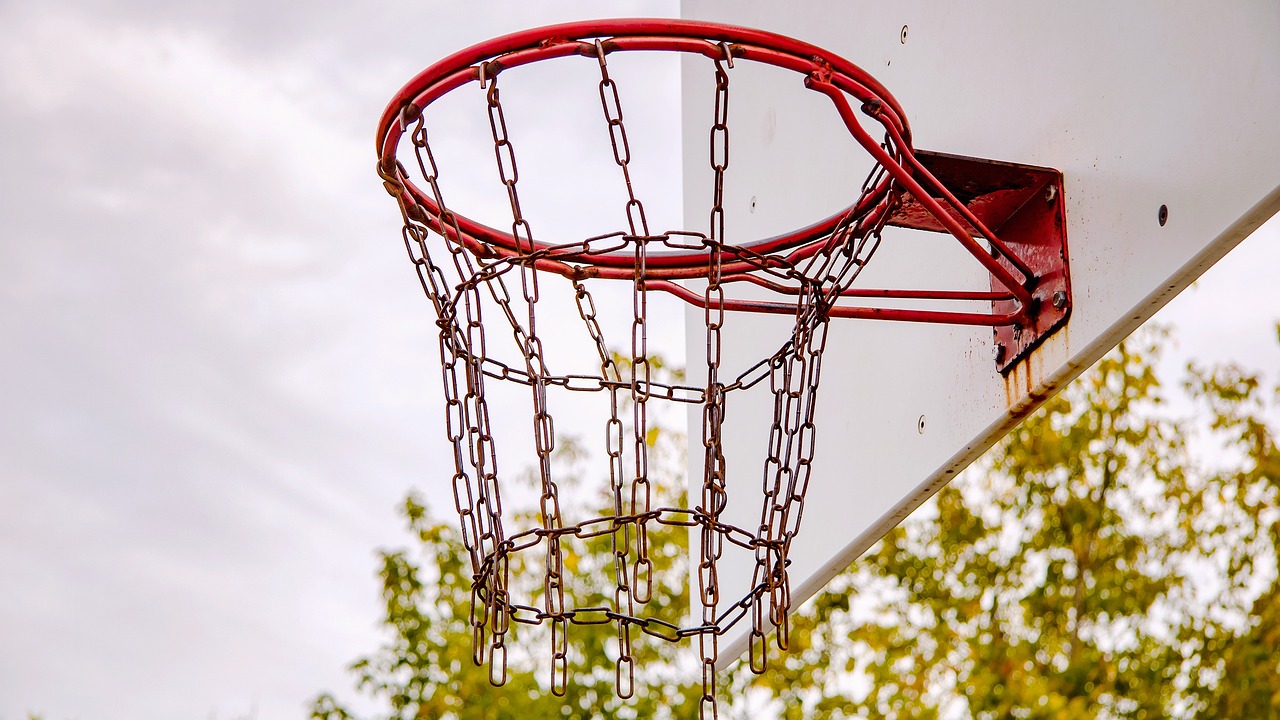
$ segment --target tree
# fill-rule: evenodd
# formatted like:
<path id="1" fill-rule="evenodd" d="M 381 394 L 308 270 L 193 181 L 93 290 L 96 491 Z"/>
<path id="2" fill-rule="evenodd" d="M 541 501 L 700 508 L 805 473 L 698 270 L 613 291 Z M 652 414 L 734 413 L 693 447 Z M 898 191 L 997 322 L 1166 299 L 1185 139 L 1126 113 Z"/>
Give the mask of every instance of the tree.
<path id="1" fill-rule="evenodd" d="M 739 664 L 721 678 L 721 717 L 747 717 L 761 704 L 777 717 L 1052 718 L 1270 717 L 1280 714 L 1280 590 L 1276 569 L 1280 534 L 1280 451 L 1267 416 L 1269 399 L 1259 377 L 1235 367 L 1190 368 L 1184 392 L 1197 408 L 1191 418 L 1177 418 L 1155 369 L 1165 335 L 1150 331 L 1124 343 L 1042 408 L 794 614 L 788 652 L 772 654 L 768 674 L 756 677 Z M 420 542 L 415 565 L 407 551 L 383 552 L 382 577 L 390 642 L 354 666 L 363 688 L 388 699 L 392 717 L 696 717 L 697 686 L 675 660 L 682 647 L 650 643 L 644 665 L 665 664 L 626 704 L 613 699 L 606 626 L 575 634 L 573 647 L 582 661 L 566 699 L 550 697 L 528 657 L 516 658 L 507 688 L 490 691 L 486 671 L 471 665 L 467 612 L 469 577 L 449 523 L 433 521 L 422 503 L 410 497 L 404 512 Z M 673 570 L 663 601 L 684 608 L 678 557 L 687 550 L 687 535 L 673 531 L 663 565 Z M 312 717 L 330 720 L 349 717 L 329 695 L 320 697 Z M 593 574 L 608 548 L 584 547 L 579 571 Z M 683 463 L 675 462 L 662 478 L 669 493 Z M 665 428 L 653 442 L 678 442 Z M 579 459 L 570 448 L 562 459 L 571 466 Z"/>
<path id="2" fill-rule="evenodd" d="M 782 670 L 755 683 L 780 697 L 784 708 L 815 707 L 819 714 L 902 718 L 1271 717 L 1280 712 L 1280 587 L 1275 579 L 1280 538 L 1280 458 L 1259 378 L 1234 367 L 1206 370 L 1192 366 L 1186 389 L 1205 421 L 1171 419 L 1155 369 L 1163 335 L 1155 331 L 1126 342 L 1011 433 L 990 454 L 887 536 L 802 610 Z M 1208 440 L 1217 443 L 1212 466 L 1203 460 Z M 850 688 L 850 672 L 864 679 Z"/>

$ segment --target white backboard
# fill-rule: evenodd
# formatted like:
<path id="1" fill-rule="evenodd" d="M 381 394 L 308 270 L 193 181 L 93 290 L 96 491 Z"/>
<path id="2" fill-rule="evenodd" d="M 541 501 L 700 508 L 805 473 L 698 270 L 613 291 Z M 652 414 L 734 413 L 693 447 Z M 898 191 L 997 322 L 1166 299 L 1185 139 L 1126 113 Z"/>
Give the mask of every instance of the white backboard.
<path id="1" fill-rule="evenodd" d="M 1280 4 L 1272 2 L 975 3 L 683 0 L 682 17 L 765 29 L 818 45 L 865 68 L 893 93 L 908 113 L 916 148 L 1047 167 L 1063 172 L 1072 295 L 1070 321 L 1006 375 L 997 372 L 991 328 L 834 319 L 824 358 L 818 410 L 815 464 L 800 531 L 790 554 L 793 602 L 812 594 L 1048 397 L 1105 353 L 1280 208 Z M 805 98 L 798 75 L 759 73 L 740 64 L 731 71 L 730 154 L 725 183 L 729 231 L 758 238 L 818 219 L 847 204 L 865 170 L 846 168 L 826 147 L 844 138 L 828 102 Z M 759 523 L 760 476 L 768 430 L 770 397 L 731 399 L 725 436 L 729 522 L 752 529 Z M 705 228 L 709 210 L 707 140 L 713 91 L 711 61 L 693 55 L 682 60 L 685 225 Z M 917 231 L 902 231 L 869 264 L 865 280 L 935 287 L 983 285 L 982 269 L 956 261 L 947 243 Z M 788 334 L 788 317 L 733 314 L 725 327 L 724 364 L 738 371 L 773 353 Z M 728 549 L 720 573 L 727 598 L 744 594 L 754 562 L 751 554 Z M 706 350 L 701 308 L 690 308 L 687 359 L 693 379 Z M 740 623 L 721 647 L 722 662 L 740 655 L 750 623 Z M 691 451 L 691 482 L 701 483 L 701 456 Z M 700 436 L 701 416 L 692 419 L 692 437 Z"/>

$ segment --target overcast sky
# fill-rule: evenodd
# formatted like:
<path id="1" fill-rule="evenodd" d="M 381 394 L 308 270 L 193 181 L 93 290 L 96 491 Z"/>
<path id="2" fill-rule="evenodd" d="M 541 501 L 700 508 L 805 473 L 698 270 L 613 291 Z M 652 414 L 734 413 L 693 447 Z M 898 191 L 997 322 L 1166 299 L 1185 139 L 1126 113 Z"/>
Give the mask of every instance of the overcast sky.
<path id="1" fill-rule="evenodd" d="M 427 307 L 398 242 L 398 214 L 373 173 L 372 129 L 383 105 L 403 82 L 430 61 L 473 42 L 529 26 L 599 15 L 602 3 L 459 2 L 289 3 L 237 0 L 214 3 L 56 1 L 0 4 L 0 535 L 0 719 L 13 720 L 32 710 L 52 719 L 304 718 L 307 699 L 325 688 L 350 696 L 346 664 L 378 643 L 374 548 L 404 543 L 395 506 L 411 487 L 439 492 L 427 479 L 438 431 L 436 352 Z M 1262 370 L 1280 368 L 1274 325 L 1280 314 L 1274 276 L 1280 265 L 1280 228 L 1273 220 L 1160 316 L 1178 327 L 1179 358 L 1233 359 Z M 609 2 L 611 15 L 674 15 L 673 2 Z"/>

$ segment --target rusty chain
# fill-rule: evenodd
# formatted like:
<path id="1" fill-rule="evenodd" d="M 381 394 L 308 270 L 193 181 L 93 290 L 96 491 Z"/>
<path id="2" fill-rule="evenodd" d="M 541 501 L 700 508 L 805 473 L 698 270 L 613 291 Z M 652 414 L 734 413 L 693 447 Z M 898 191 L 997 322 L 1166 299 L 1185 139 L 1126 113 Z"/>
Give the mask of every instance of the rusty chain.
<path id="1" fill-rule="evenodd" d="M 815 409 L 830 306 L 850 285 L 879 245 L 883 219 L 845 218 L 818 251 L 799 257 L 735 246 L 726 235 L 725 177 L 729 162 L 729 70 L 734 66 L 732 48 L 716 43 L 714 109 L 709 152 L 713 181 L 708 233 L 673 231 L 651 236 L 643 205 L 633 189 L 631 155 L 617 83 L 610 74 L 603 42 L 589 46 L 600 67 L 599 96 L 615 161 L 626 189 L 625 230 L 562 245 L 536 246 L 518 194 L 519 173 L 495 72 L 482 63 L 477 70 L 487 107 L 497 173 L 508 197 L 515 250 L 507 255 L 486 254 L 466 245 L 456 216 L 447 209 L 423 116 L 408 105 L 400 120 L 407 126 L 420 177 L 439 211 L 429 218 L 404 193 L 405 166 L 379 169 L 385 185 L 401 204 L 404 244 L 436 315 L 445 405 L 445 429 L 452 448 L 454 502 L 473 576 L 470 620 L 476 664 L 488 663 L 490 682 L 501 686 L 508 678 L 507 636 L 513 624 L 549 626 L 552 692 L 563 696 L 568 681 L 568 626 L 615 623 L 617 630 L 616 690 L 623 699 L 635 691 L 634 630 L 668 642 L 697 637 L 702 688 L 698 711 L 702 720 L 717 719 L 716 678 L 720 636 L 749 616 L 751 669 L 765 670 L 765 638 L 771 627 L 785 650 L 791 602 L 787 555 L 800 526 L 815 444 Z M 629 252 L 634 262 L 629 354 L 621 364 L 606 341 L 586 272 L 571 280 L 574 304 L 598 359 L 599 374 L 557 373 L 548 367 L 538 331 L 539 261 L 576 262 L 585 254 Z M 649 260 L 654 247 L 706 251 L 706 284 L 701 297 L 706 335 L 706 385 L 664 383 L 653 378 L 648 343 Z M 548 390 L 608 395 L 604 429 L 612 514 L 566 525 L 552 461 L 556 443 Z M 505 527 L 496 447 L 485 389 L 488 381 L 526 386 L 531 393 L 539 526 L 511 534 Z M 728 395 L 757 387 L 767 379 L 773 402 L 763 475 L 760 523 L 753 532 L 720 519 L 728 500 L 722 431 Z M 723 375 L 721 333 L 725 323 L 725 284 L 764 279 L 794 295 L 795 328 L 777 352 L 732 377 Z M 693 508 L 654 506 L 649 463 L 649 405 L 656 401 L 701 406 L 703 469 L 700 502 Z M 655 581 L 649 538 L 654 526 L 697 528 L 696 579 L 700 617 L 697 625 L 681 627 L 645 610 Z M 613 557 L 613 600 L 609 606 L 569 607 L 566 603 L 564 541 L 608 536 Z M 755 567 L 748 592 L 725 606 L 717 567 L 726 543 L 754 555 Z M 522 552 L 542 553 L 541 605 L 515 600 L 511 591 L 512 559 Z M 524 367 L 489 355 L 485 322 L 492 328 L 506 321 Z M 862 187 L 864 197 L 881 182 L 883 169 L 877 167 Z M 442 244 L 449 262 L 438 265 L 430 252 Z M 498 308 L 499 319 L 485 318 L 483 306 Z M 520 293 L 514 297 L 507 284 L 519 280 Z M 726 274 L 728 265 L 752 269 Z M 629 408 L 630 441 L 624 417 Z"/>
<path id="2" fill-rule="evenodd" d="M 610 415 L 606 430 L 615 516 L 621 516 L 626 508 L 631 516 L 644 516 L 650 511 L 651 495 L 647 435 L 651 377 L 647 346 L 647 291 L 645 285 L 648 226 L 642 203 L 636 197 L 629 167 L 631 156 L 617 84 L 610 76 L 603 44 L 597 39 L 595 46 L 600 75 L 598 91 L 615 163 L 620 168 L 627 195 L 625 213 L 634 253 L 630 370 L 628 392 L 632 414 L 632 453 L 634 468 L 628 487 L 622 483 L 623 425 L 619 417 L 618 390 L 611 391 Z M 627 524 L 615 521 L 613 549 L 615 560 L 615 612 L 636 615 L 636 606 L 646 604 L 651 599 L 652 563 L 648 550 L 648 528 L 646 523 Z M 635 684 L 635 660 L 632 650 L 631 623 L 621 622 L 617 624 L 618 655 L 615 668 L 616 693 L 624 699 L 633 696 Z M 630 558 L 633 541 L 635 558 Z M 625 495 L 629 487 L 629 500 Z"/>
<path id="3" fill-rule="evenodd" d="M 707 285 L 704 291 L 704 322 L 706 329 L 707 395 L 703 406 L 702 439 L 704 454 L 703 485 L 700 509 L 709 517 L 699 536 L 698 586 L 703 626 L 715 624 L 720 596 L 717 562 L 722 554 L 722 536 L 714 530 L 725 504 L 725 461 L 722 451 L 722 426 L 724 407 L 724 391 L 719 378 L 721 359 L 721 329 L 724 323 L 724 294 L 722 286 L 723 254 L 721 250 L 725 243 L 724 177 L 728 164 L 729 143 L 728 124 L 729 78 L 724 65 L 732 66 L 732 55 L 724 45 L 724 57 L 715 61 L 715 91 L 712 128 L 710 134 L 710 162 L 713 175 L 713 195 L 709 221 Z M 703 691 L 699 706 L 700 717 L 705 720 L 719 716 L 716 701 L 716 668 L 719 636 L 715 633 L 698 635 L 701 678 Z"/>
<path id="4" fill-rule="evenodd" d="M 564 556 L 559 537 L 554 531 L 563 526 L 559 489 L 553 477 L 552 458 L 555 446 L 554 425 L 547 406 L 547 376 L 541 341 L 537 334 L 536 307 L 540 297 L 539 274 L 529 261 L 518 264 L 522 294 L 527 308 L 527 330 L 516 335 L 524 357 L 532 391 L 534 444 L 538 459 L 538 473 L 542 493 L 538 501 L 543 528 L 549 532 L 545 555 L 543 582 L 544 609 L 551 622 L 551 687 L 553 694 L 561 696 L 566 692 L 568 657 L 566 619 L 564 615 Z M 496 76 L 489 81 L 486 96 L 490 124 L 500 179 L 506 187 L 512 215 L 512 236 L 517 240 L 517 250 L 527 255 L 534 251 L 532 229 L 522 212 L 517 188 L 518 174 L 514 149 L 508 134 L 497 80 Z M 505 575 L 505 561 L 501 566 Z"/>

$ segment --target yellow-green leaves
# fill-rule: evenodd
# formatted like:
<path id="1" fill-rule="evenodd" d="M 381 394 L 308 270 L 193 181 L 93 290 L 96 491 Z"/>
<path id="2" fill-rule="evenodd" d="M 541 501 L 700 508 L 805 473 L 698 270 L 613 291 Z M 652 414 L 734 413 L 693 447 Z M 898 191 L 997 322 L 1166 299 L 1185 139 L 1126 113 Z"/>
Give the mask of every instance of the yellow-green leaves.
<path id="1" fill-rule="evenodd" d="M 989 454 L 869 551 L 801 613 L 820 622 L 813 642 L 826 650 L 807 656 L 825 670 L 788 674 L 785 686 L 767 679 L 762 686 L 796 704 L 819 695 L 846 717 L 927 718 L 1049 718 L 1280 717 L 1280 591 L 1275 572 L 1280 533 L 1280 459 L 1261 378 L 1235 367 L 1193 368 L 1181 403 L 1170 403 L 1155 368 L 1166 333 L 1156 330 L 1131 338 L 1017 428 Z M 840 593 L 855 600 L 846 611 L 831 599 Z M 1171 408 L 1190 406 L 1196 410 L 1180 418 Z"/>

